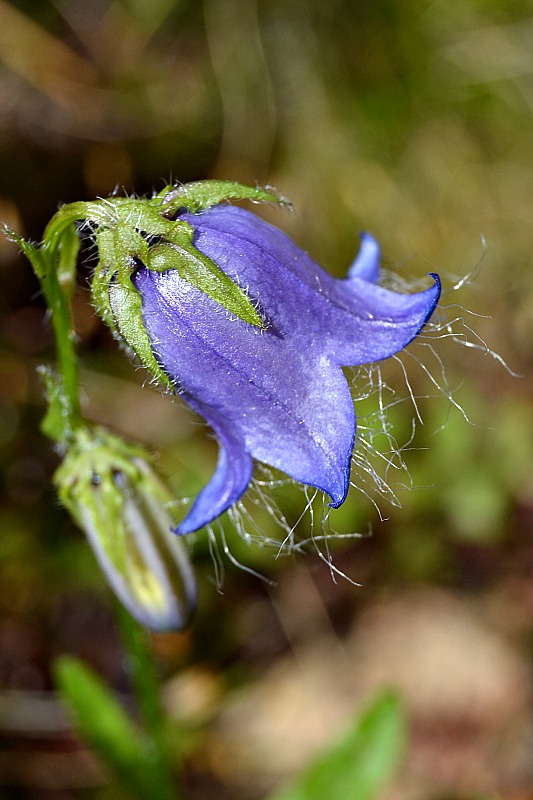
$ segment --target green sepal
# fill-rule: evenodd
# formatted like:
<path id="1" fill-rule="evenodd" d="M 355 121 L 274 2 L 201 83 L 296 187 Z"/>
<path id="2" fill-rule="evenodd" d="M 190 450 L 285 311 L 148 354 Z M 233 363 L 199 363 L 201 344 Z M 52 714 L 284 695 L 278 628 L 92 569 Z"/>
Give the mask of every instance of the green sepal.
<path id="1" fill-rule="evenodd" d="M 162 272 L 175 268 L 180 276 L 244 322 L 259 327 L 265 326 L 247 294 L 208 257 L 195 248 L 193 244 L 193 229 L 186 223 L 175 223 L 171 232 L 167 236 L 168 244 L 161 244 L 151 248 L 146 266 L 153 271 Z"/>
<path id="2" fill-rule="evenodd" d="M 91 430 L 85 427 L 80 429 L 64 460 L 53 476 L 60 501 L 82 529 L 86 529 L 86 518 L 98 531 L 100 544 L 113 567 L 119 571 L 124 570 L 125 547 L 121 540 L 125 537 L 122 514 L 125 492 L 113 477 L 120 474 L 124 482 L 132 486 L 139 482 L 141 475 L 137 460 L 146 456 L 142 448 L 128 445 L 121 439 L 101 429 Z"/>
<path id="3" fill-rule="evenodd" d="M 156 380 L 173 392 L 173 385 L 156 360 L 150 341 L 142 322 L 142 298 L 131 282 L 131 277 L 136 268 L 135 258 L 146 263 L 148 259 L 148 243 L 136 230 L 124 223 L 118 223 L 114 230 L 102 229 L 96 234 L 96 238 L 100 259 L 91 284 L 92 298 L 96 311 L 112 331 L 116 337 L 125 341 Z"/>
<path id="4" fill-rule="evenodd" d="M 168 376 L 161 368 L 156 359 L 147 333 L 142 323 L 142 302 L 141 297 L 131 282 L 131 277 L 123 277 L 117 276 L 116 280 L 109 285 L 109 299 L 116 324 L 121 335 L 155 379 L 172 392 L 176 390 Z"/>
<path id="5" fill-rule="evenodd" d="M 118 269 L 116 265 L 113 247 L 114 241 L 113 230 L 104 228 L 96 233 L 95 237 L 99 255 L 99 261 L 92 278 L 91 285 L 91 295 L 93 304 L 97 313 L 117 338 L 120 338 L 120 331 L 116 323 L 110 301 L 109 288 L 112 280 L 114 280 Z"/>
<path id="6" fill-rule="evenodd" d="M 282 205 L 290 206 L 290 202 L 268 188 L 254 187 L 237 182 L 220 180 L 204 180 L 185 184 L 180 186 L 166 187 L 158 196 L 161 200 L 161 208 L 168 216 L 181 208 L 185 208 L 195 213 L 228 200 L 250 200 L 257 203 L 266 202 L 271 202 Z"/>
<path id="7" fill-rule="evenodd" d="M 119 223 L 123 223 L 132 229 L 150 236 L 166 236 L 173 223 L 162 213 L 160 201 L 155 198 L 112 198 L 117 216 L 115 222 L 111 227 L 115 228 Z"/>
<path id="8" fill-rule="evenodd" d="M 156 235 L 163 235 L 168 228 L 168 221 L 160 212 L 160 202 L 155 204 L 154 199 L 148 200 L 133 198 L 110 197 L 104 200 L 98 200 L 86 202 L 81 201 L 68 204 L 61 207 L 52 218 L 45 229 L 42 246 L 51 256 L 55 256 L 55 251 L 63 236 L 66 227 L 77 221 L 84 221 L 89 223 L 91 230 L 95 226 L 99 229 L 113 229 L 121 222 L 126 223 L 130 228 Z"/>

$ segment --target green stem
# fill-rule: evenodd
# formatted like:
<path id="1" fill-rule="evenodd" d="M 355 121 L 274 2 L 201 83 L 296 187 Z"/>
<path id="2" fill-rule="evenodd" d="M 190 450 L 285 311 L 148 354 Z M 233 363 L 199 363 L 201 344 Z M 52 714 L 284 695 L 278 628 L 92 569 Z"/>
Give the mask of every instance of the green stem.
<path id="1" fill-rule="evenodd" d="M 56 346 L 59 376 L 53 381 L 48 372 L 48 388 L 50 407 L 43 423 L 43 428 L 47 434 L 64 446 L 72 440 L 74 433 L 82 423 L 79 396 L 79 379 L 77 358 L 75 350 L 76 336 L 74 330 L 70 302 L 75 286 L 76 267 L 79 241 L 75 227 L 72 223 L 65 225 L 51 248 L 49 240 L 44 240 L 40 253 L 42 268 L 38 274 L 46 301 L 50 310 L 51 320 Z"/>
<path id="2" fill-rule="evenodd" d="M 71 439 L 74 432 L 81 424 L 81 415 L 78 391 L 78 368 L 75 350 L 75 335 L 72 324 L 71 315 L 68 302 L 62 293 L 56 280 L 52 278 L 43 282 L 43 290 L 51 312 L 52 327 L 54 332 L 59 371 L 61 378 L 61 411 L 63 426 L 63 431 L 54 437 L 63 443 Z"/>
<path id="3" fill-rule="evenodd" d="M 153 659 L 147 640 L 147 634 L 121 605 L 117 604 L 117 614 L 124 647 L 130 659 L 131 677 L 145 731 L 151 742 L 153 749 L 153 756 L 158 785 L 154 787 L 154 796 L 161 800 L 179 800 L 180 795 L 176 790 L 169 757 L 165 720 L 160 703 L 158 680 Z"/>

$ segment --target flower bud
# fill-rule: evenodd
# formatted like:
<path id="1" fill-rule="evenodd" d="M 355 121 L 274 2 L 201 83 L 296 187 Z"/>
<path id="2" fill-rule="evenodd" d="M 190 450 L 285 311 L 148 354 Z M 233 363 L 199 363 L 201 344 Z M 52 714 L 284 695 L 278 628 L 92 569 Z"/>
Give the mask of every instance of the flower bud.
<path id="1" fill-rule="evenodd" d="M 187 624 L 196 606 L 196 585 L 193 571 L 184 544 L 171 530 L 173 522 L 168 510 L 173 498 L 149 465 L 147 456 L 141 448 L 132 446 L 102 429 L 81 428 L 54 478 L 61 501 L 84 531 L 113 591 L 128 610 L 142 624 L 156 631 L 180 630 Z"/>

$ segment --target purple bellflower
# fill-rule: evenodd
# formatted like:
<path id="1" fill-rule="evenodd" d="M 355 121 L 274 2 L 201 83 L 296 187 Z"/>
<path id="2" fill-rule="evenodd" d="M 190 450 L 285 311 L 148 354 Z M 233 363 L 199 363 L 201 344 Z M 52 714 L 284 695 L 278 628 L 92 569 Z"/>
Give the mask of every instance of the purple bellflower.
<path id="1" fill-rule="evenodd" d="M 415 338 L 434 311 L 441 291 L 438 276 L 432 275 L 433 285 L 425 291 L 408 295 L 379 286 L 379 244 L 368 234 L 362 234 L 360 252 L 344 279 L 333 278 L 279 230 L 243 208 L 218 203 L 196 213 L 181 208 L 176 218 L 192 227 L 192 245 L 246 292 L 262 321 L 263 327 L 243 321 L 182 277 L 177 269 L 157 271 L 141 264 L 131 277 L 141 300 L 142 321 L 156 362 L 171 384 L 216 433 L 220 447 L 216 470 L 175 532 L 183 535 L 212 522 L 243 495 L 252 477 L 254 459 L 281 470 L 296 481 L 316 487 L 329 495 L 331 507 L 338 508 L 347 496 L 357 420 L 348 384 L 341 368 L 375 362 L 396 354 Z"/>

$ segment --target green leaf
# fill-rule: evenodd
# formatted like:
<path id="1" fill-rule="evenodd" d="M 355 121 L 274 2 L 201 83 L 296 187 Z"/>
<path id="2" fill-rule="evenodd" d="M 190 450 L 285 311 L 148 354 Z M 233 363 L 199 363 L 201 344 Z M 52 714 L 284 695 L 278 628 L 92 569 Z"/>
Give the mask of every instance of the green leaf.
<path id="1" fill-rule="evenodd" d="M 377 698 L 357 720 L 340 741 L 315 761 L 291 786 L 271 795 L 267 800 L 347 800 L 373 800 L 378 797 L 378 793 L 386 784 L 400 761 L 404 747 L 406 724 L 402 706 L 394 692 L 386 692 Z"/>
<path id="2" fill-rule="evenodd" d="M 81 736 L 107 765 L 123 787 L 129 790 L 138 800 L 152 800 L 156 797 L 162 800 L 171 800 L 173 793 L 160 779 L 157 770 L 158 759 L 154 757 L 152 742 L 138 731 L 106 685 L 86 666 L 75 658 L 63 656 L 56 663 L 56 675 L 59 691 L 70 710 Z"/>

